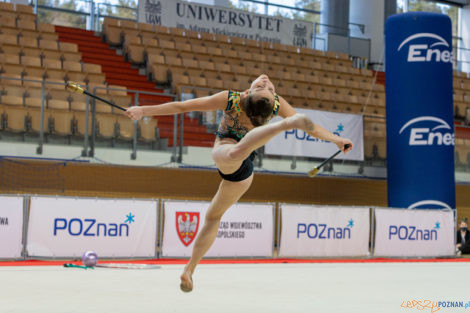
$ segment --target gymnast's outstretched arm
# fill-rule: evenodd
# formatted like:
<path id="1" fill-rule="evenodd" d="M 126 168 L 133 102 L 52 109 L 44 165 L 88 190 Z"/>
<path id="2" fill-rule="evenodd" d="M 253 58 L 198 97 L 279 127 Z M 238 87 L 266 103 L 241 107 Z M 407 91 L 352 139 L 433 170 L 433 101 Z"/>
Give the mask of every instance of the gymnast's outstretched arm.
<path id="1" fill-rule="evenodd" d="M 212 111 L 220 109 L 223 110 L 227 104 L 228 91 L 223 91 L 210 96 L 186 100 L 187 101 L 180 101 L 170 102 L 163 104 L 148 106 L 136 106 L 128 108 L 125 113 L 129 117 L 134 120 L 138 120 L 145 116 L 149 116 L 170 115 L 194 111 Z"/>

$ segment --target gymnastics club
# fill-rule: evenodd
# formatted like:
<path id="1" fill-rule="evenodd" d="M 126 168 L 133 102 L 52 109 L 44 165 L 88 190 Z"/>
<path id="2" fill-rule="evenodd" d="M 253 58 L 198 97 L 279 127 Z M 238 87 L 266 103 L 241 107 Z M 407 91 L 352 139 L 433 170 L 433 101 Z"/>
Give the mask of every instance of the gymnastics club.
<path id="1" fill-rule="evenodd" d="M 343 151 L 341 150 L 339 150 L 336 152 L 331 156 L 325 160 L 319 165 L 308 172 L 308 176 L 311 177 L 312 177 L 316 176 L 320 169 L 322 167 L 331 160 L 335 157 L 340 153 Z M 344 146 L 344 150 L 348 149 L 350 146 L 351 145 L 347 144 Z"/>
<path id="2" fill-rule="evenodd" d="M 92 94 L 83 89 L 79 84 L 72 82 L 68 82 L 66 86 L 67 89 L 72 92 L 80 94 L 84 94 L 101 101 L 111 106 L 121 110 L 124 111 L 126 111 L 126 109 L 109 101 L 98 96 Z"/>

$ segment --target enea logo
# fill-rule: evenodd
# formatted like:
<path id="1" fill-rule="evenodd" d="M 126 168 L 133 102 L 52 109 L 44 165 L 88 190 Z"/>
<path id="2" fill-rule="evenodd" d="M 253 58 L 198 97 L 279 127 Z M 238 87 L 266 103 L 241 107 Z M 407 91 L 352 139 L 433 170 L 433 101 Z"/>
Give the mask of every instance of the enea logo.
<path id="1" fill-rule="evenodd" d="M 303 237 L 307 237 L 310 239 L 351 239 L 351 230 L 354 226 L 354 220 L 350 219 L 345 227 L 336 226 L 332 226 L 327 224 L 321 223 L 297 223 L 297 238 Z"/>
<path id="2" fill-rule="evenodd" d="M 412 204 L 407 208 L 410 209 L 436 209 L 434 208 L 441 209 L 452 209 L 449 205 L 441 201 L 435 200 L 423 200 Z"/>
<path id="3" fill-rule="evenodd" d="M 442 146 L 453 146 L 455 143 L 455 135 L 449 124 L 443 120 L 439 118 L 431 116 L 424 116 L 420 117 L 414 118 L 409 121 L 400 129 L 399 134 L 406 134 L 405 130 L 409 129 L 409 146 L 431 146 L 435 145 Z"/>
<path id="4" fill-rule="evenodd" d="M 63 232 L 71 236 L 100 237 L 129 237 L 130 224 L 134 222 L 135 215 L 130 213 L 126 216 L 126 220 L 122 223 L 112 223 L 104 222 L 91 218 L 92 219 L 73 218 L 69 219 L 65 218 L 54 218 L 53 234 L 56 236 Z"/>
<path id="5" fill-rule="evenodd" d="M 433 241 L 438 240 L 438 231 L 440 228 L 440 222 L 436 221 L 434 225 L 428 228 L 419 228 L 413 225 L 390 225 L 389 230 L 388 239 L 391 240 L 396 239 L 400 240 L 415 241 Z"/>
<path id="6" fill-rule="evenodd" d="M 406 38 L 400 45 L 396 51 L 400 51 L 403 47 L 409 43 L 408 47 L 407 60 L 409 62 L 435 62 L 452 63 L 453 55 L 449 43 L 440 36 L 432 33 L 417 33 Z"/>

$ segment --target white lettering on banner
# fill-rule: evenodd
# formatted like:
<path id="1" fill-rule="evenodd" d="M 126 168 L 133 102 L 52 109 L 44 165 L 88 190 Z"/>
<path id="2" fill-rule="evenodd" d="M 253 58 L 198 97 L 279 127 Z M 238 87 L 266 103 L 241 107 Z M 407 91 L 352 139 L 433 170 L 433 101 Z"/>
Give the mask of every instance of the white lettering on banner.
<path id="1" fill-rule="evenodd" d="M 363 127 L 363 118 L 361 115 L 351 114 L 335 113 L 322 111 L 301 109 L 295 109 L 299 113 L 306 114 L 310 119 L 338 136 L 351 139 L 354 145 L 353 150 L 347 153 L 338 155 L 336 159 L 351 160 L 364 160 Z M 298 156 L 323 158 L 329 156 L 338 150 L 337 146 L 333 143 L 315 138 L 301 130 L 289 130 L 275 136 L 265 145 L 265 153 L 273 155 Z M 280 120 L 279 116 L 270 121 L 273 123 Z"/>
<path id="2" fill-rule="evenodd" d="M 178 0 L 139 0 L 139 22 L 161 25 L 169 27 L 176 27 L 201 32 L 207 32 L 248 39 L 287 44 L 304 47 L 311 47 L 311 35 L 313 32 L 313 23 L 282 18 L 258 14 L 246 11 L 223 7 L 213 6 Z"/>
<path id="3" fill-rule="evenodd" d="M 406 38 L 400 45 L 397 50 L 398 52 L 405 45 L 409 42 L 416 39 L 420 39 L 422 40 L 427 39 L 428 41 L 431 39 L 437 41 L 430 45 L 426 44 L 410 44 L 407 56 L 407 62 L 429 62 L 433 61 L 437 62 L 450 63 L 452 62 L 453 56 L 452 52 L 450 51 L 450 47 L 446 40 L 440 36 L 432 33 L 417 33 Z M 447 50 L 431 49 L 436 46 L 443 46 L 447 48 Z"/>
<path id="4" fill-rule="evenodd" d="M 207 252 L 206 257 L 227 257 L 244 256 L 271 257 L 273 252 L 273 205 L 238 203 L 232 206 L 222 217 L 215 242 Z M 191 255 L 195 239 L 204 219 L 210 202 L 164 201 L 165 216 L 162 249 L 163 257 L 187 257 Z"/>
<path id="5" fill-rule="evenodd" d="M 93 250 L 101 257 L 147 257 L 155 255 L 156 235 L 156 201 L 136 200 L 110 200 L 35 197 L 31 198 L 31 205 L 28 232 L 28 243 L 27 248 L 30 256 L 51 256 L 60 257 L 81 256 L 84 251 Z"/>
<path id="6" fill-rule="evenodd" d="M 375 248 L 373 253 L 377 256 L 448 256 L 454 254 L 454 231 L 453 212 L 450 210 L 424 210 L 376 209 L 375 213 L 376 223 Z"/>
<path id="7" fill-rule="evenodd" d="M 411 128 L 408 142 L 410 146 L 429 146 L 438 145 L 451 146 L 455 145 L 455 135 L 448 123 L 440 118 L 435 117 L 431 116 L 422 116 L 420 117 L 414 118 L 409 121 L 403 125 L 399 132 L 401 135 L 409 127 L 415 124 L 424 124 L 428 125 L 437 123 L 437 125 L 432 128 L 428 127 L 419 127 Z M 443 130 L 451 130 L 444 133 L 443 134 Z"/>
<path id="8" fill-rule="evenodd" d="M 280 251 L 280 256 L 287 257 L 340 256 L 364 256 L 369 254 L 368 248 L 370 232 L 369 217 L 369 208 L 363 208 L 312 206 L 301 205 L 281 204 L 282 220 Z"/>
<path id="9" fill-rule="evenodd" d="M 17 258 L 21 257 L 22 247 L 23 217 L 23 198 L 21 197 L 0 196 L 0 258 Z"/>

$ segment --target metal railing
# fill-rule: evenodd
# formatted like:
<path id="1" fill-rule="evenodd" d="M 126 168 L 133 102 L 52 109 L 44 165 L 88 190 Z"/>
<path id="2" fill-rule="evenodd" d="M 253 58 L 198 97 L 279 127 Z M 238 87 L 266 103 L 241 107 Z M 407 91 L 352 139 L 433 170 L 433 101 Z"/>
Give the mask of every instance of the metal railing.
<path id="1" fill-rule="evenodd" d="M 275 3 L 271 3 L 266 1 L 252 0 L 243 0 L 241 1 L 248 2 L 249 2 L 257 4 L 261 4 L 267 6 L 271 6 L 285 9 L 303 12 L 311 14 L 315 14 L 319 15 L 322 13 L 319 11 L 296 7 L 285 5 Z"/>
<path id="2" fill-rule="evenodd" d="M 82 7 L 78 10 L 66 9 L 68 8 L 55 7 L 39 4 L 39 0 L 31 0 L 30 5 L 32 5 L 34 10 L 33 10 L 35 14 L 39 14 L 39 10 L 48 11 L 58 12 L 66 14 L 77 15 L 83 16 L 89 19 L 86 25 L 73 25 L 76 27 L 81 28 L 85 28 L 89 30 L 97 31 L 101 30 L 100 27 L 100 20 L 106 17 L 111 17 L 116 19 L 131 20 L 137 22 L 138 16 L 138 8 L 136 8 L 119 5 L 104 3 L 97 3 L 92 0 L 76 0 L 79 2 L 84 2 L 86 8 Z M 113 14 L 103 14 L 102 9 L 104 6 L 113 9 L 117 8 L 127 10 L 133 13 L 136 16 L 133 18 L 129 18 L 121 17 L 117 15 Z"/>
<path id="3" fill-rule="evenodd" d="M 138 8 L 135 8 L 124 6 L 105 3 L 96 3 L 92 0 L 78 0 L 88 4 L 88 10 L 81 9 L 79 10 L 73 10 L 42 5 L 37 2 L 40 0 L 31 0 L 31 4 L 34 8 L 34 12 L 37 13 L 39 9 L 60 12 L 65 14 L 78 15 L 90 18 L 87 26 L 87 28 L 94 31 L 101 31 L 101 20 L 106 17 L 111 17 L 116 19 L 138 21 Z M 312 38 L 312 46 L 315 50 L 317 40 L 321 40 L 324 42 L 323 46 L 323 50 L 325 50 L 326 39 L 318 37 L 319 33 L 317 29 L 318 26 L 323 26 L 340 30 L 347 32 L 348 44 L 347 53 L 350 54 L 350 49 L 351 27 L 345 28 L 327 24 L 315 22 Z M 307 9 L 255 0 L 242 0 L 244 1 L 291 10 L 299 11 L 311 14 L 319 14 L 322 12 Z M 102 7 L 117 8 L 128 10 L 134 14 L 136 18 L 128 18 L 112 14 L 103 14 Z M 458 55 L 454 56 L 456 67 L 460 69 L 462 63 L 470 64 L 470 60 L 460 60 Z M 349 25 L 357 26 L 362 34 L 365 32 L 365 24 L 349 23 Z M 462 38 L 454 36 L 454 39 L 463 40 Z M 459 47 L 458 50 L 470 50 L 468 49 Z M 76 27 L 83 27 L 83 25 L 76 25 Z"/>
<path id="4" fill-rule="evenodd" d="M 351 31 L 349 27 L 348 28 L 340 27 L 333 25 L 321 23 L 314 22 L 313 33 L 313 40 L 312 38 L 313 44 L 313 49 L 316 49 L 316 45 L 317 35 L 321 34 L 323 34 L 317 31 L 317 30 L 319 26 L 323 26 L 327 28 L 331 28 L 336 29 L 342 31 L 346 31 L 347 33 L 347 40 L 348 38 L 347 45 L 347 53 L 350 54 L 350 45 Z"/>
<path id="5" fill-rule="evenodd" d="M 91 104 L 92 124 L 91 127 L 91 137 L 90 144 L 88 144 L 88 131 L 86 132 L 84 140 L 84 148 L 82 154 L 84 156 L 95 157 L 96 129 L 96 99 L 93 98 Z M 177 96 L 175 94 L 152 92 L 130 89 L 102 87 L 94 87 L 92 91 L 92 95 L 97 95 L 97 90 L 118 91 L 126 91 L 127 93 L 134 94 L 134 102 L 133 106 L 139 106 L 140 95 L 148 95 L 170 97 L 173 101 L 177 100 Z M 138 127 L 138 121 L 133 121 L 134 125 L 134 129 L 132 143 L 131 159 L 134 160 L 137 158 Z M 177 115 L 174 115 L 173 151 L 171 162 L 175 162 L 177 153 L 176 149 L 177 135 L 176 131 L 177 127 Z M 88 130 L 89 105 L 87 105 L 86 116 L 86 130 Z M 182 145 L 181 143 L 179 155 L 182 155 Z M 88 102 L 91 97 L 87 96 Z M 180 140 L 182 143 L 182 134 Z"/>
<path id="6" fill-rule="evenodd" d="M 41 83 L 41 96 L 40 117 L 40 123 L 39 134 L 36 151 L 37 154 L 42 154 L 46 136 L 46 130 L 50 126 L 46 127 L 45 122 L 47 103 L 47 93 L 48 95 L 47 85 L 63 86 L 65 91 L 66 83 L 52 82 L 45 80 L 41 80 L 22 78 L 15 78 L 0 75 L 0 80 L 5 81 L 16 81 L 21 82 L 20 86 L 15 84 L 10 86 L 24 88 L 26 93 L 29 87 L 23 87 L 24 82 Z M 95 157 L 96 136 L 97 132 L 96 121 L 96 99 L 86 96 L 85 121 L 83 140 L 83 149 L 81 153 L 81 157 Z M 134 94 L 134 106 L 139 106 L 140 95 L 148 95 L 170 97 L 173 101 L 177 100 L 177 96 L 173 94 L 154 92 L 150 92 L 130 89 L 99 87 L 95 87 L 90 91 L 88 86 L 84 89 L 96 96 L 98 90 L 119 91 L 125 91 L 130 94 Z M 180 139 L 179 152 L 177 146 L 178 137 L 176 131 L 178 126 L 177 124 L 178 116 L 174 114 L 174 125 L 172 154 L 170 162 L 181 162 L 183 135 L 181 131 Z M 134 129 L 132 141 L 132 146 L 130 158 L 134 161 L 137 157 L 138 131 L 138 122 L 134 120 Z M 91 137 L 90 139 L 89 124 L 91 116 Z M 183 125 L 182 113 L 181 116 L 181 125 Z M 3 88 L 3 83 L 0 87 Z M 25 133 L 27 131 L 25 126 Z"/>
<path id="7" fill-rule="evenodd" d="M 460 71 L 462 71 L 463 64 L 467 64 L 469 66 L 466 68 L 470 69 L 470 49 L 462 47 L 456 46 L 453 47 L 454 53 L 454 68 Z M 469 43 L 470 45 L 470 41 L 469 39 Z"/>
<path id="8" fill-rule="evenodd" d="M 303 171 L 298 166 L 297 162 L 302 162 L 302 166 L 314 163 L 322 160 L 318 158 L 287 156 L 265 156 L 261 147 L 259 151 L 257 161 L 255 165 L 258 169 L 271 171 L 282 173 Z M 84 127 L 83 136 L 79 130 L 78 137 L 73 129 L 70 136 L 77 138 L 83 137 L 81 156 L 95 158 L 96 138 L 97 133 L 96 116 L 96 100 L 87 95 L 86 102 Z M 42 154 L 44 144 L 49 135 L 54 135 L 54 125 L 50 125 L 51 122 L 47 119 L 47 127 L 46 122 L 47 97 L 48 93 L 47 85 L 60 85 L 65 87 L 65 84 L 40 80 L 15 78 L 0 76 L 2 83 L 6 80 L 26 82 L 41 83 L 40 127 L 37 141 L 36 154 Z M 176 163 L 183 166 L 184 138 L 184 114 L 175 114 L 173 117 L 173 134 L 172 138 L 173 143 L 172 147 L 161 147 L 160 142 L 157 151 L 171 151 L 171 156 L 168 163 Z M 385 166 L 385 160 L 373 159 L 367 159 L 364 161 L 334 161 L 335 165 L 344 165 L 357 167 L 356 174 L 344 173 L 343 174 L 350 176 L 362 176 L 364 166 L 369 167 L 377 167 L 381 168 Z M 177 100 L 177 96 L 173 94 L 152 92 L 146 92 L 137 90 L 125 89 L 128 93 L 133 94 L 134 98 L 133 105 L 139 105 L 141 97 L 141 95 L 147 95 L 164 96 L 169 97 L 173 100 Z M 136 160 L 139 142 L 137 121 L 134 121 L 134 127 L 130 157 L 131 160 Z M 286 162 L 290 162 L 290 170 L 263 169 L 263 162 L 270 160 L 287 165 Z M 181 88 L 182 93 L 181 100 L 186 100 L 184 94 L 189 93 L 193 93 L 193 90 L 205 90 L 211 92 L 218 92 L 218 89 L 187 86 Z M 203 125 L 214 131 L 222 116 L 222 111 L 219 111 L 214 121 L 209 123 L 202 118 L 199 119 Z M 456 161 L 456 173 L 468 173 L 470 170 L 470 165 L 467 160 L 460 160 L 461 164 Z M 99 90 L 107 89 L 111 91 L 124 89 L 118 88 L 94 87 L 92 91 L 87 90 L 93 94 L 97 94 Z M 3 97 L 3 88 L 8 86 L 1 85 L 1 94 Z M 7 130 L 2 123 L 2 133 Z M 161 136 L 155 135 L 157 143 Z M 25 125 L 25 133 L 26 135 L 29 131 Z M 26 92 L 33 87 L 25 87 Z M 332 171 L 332 167 L 325 171 Z M 337 175 L 343 173 L 335 171 Z M 89 131 L 90 127 L 89 122 L 91 122 L 91 131 Z M 5 110 L 9 105 L 4 105 Z M 0 104 L 4 104 L 2 102 L 0 96 Z M 33 129 L 35 136 L 37 131 Z M 116 132 L 113 138 L 117 138 Z M 463 178 L 466 182 L 468 178 Z M 53 131 L 47 132 L 48 129 Z"/>
<path id="9" fill-rule="evenodd" d="M 138 9 L 125 6 L 108 4 L 109 3 L 98 3 L 96 6 L 96 10 L 92 10 L 92 12 L 95 12 L 95 16 L 92 20 L 93 30 L 96 31 L 102 31 L 102 23 L 100 23 L 101 19 L 105 18 L 110 17 L 115 19 L 124 20 L 138 21 Z M 129 10 L 134 12 L 135 16 L 136 16 L 135 19 L 127 18 L 113 15 L 105 14 L 102 13 L 102 6 L 116 8 L 121 8 Z"/>

